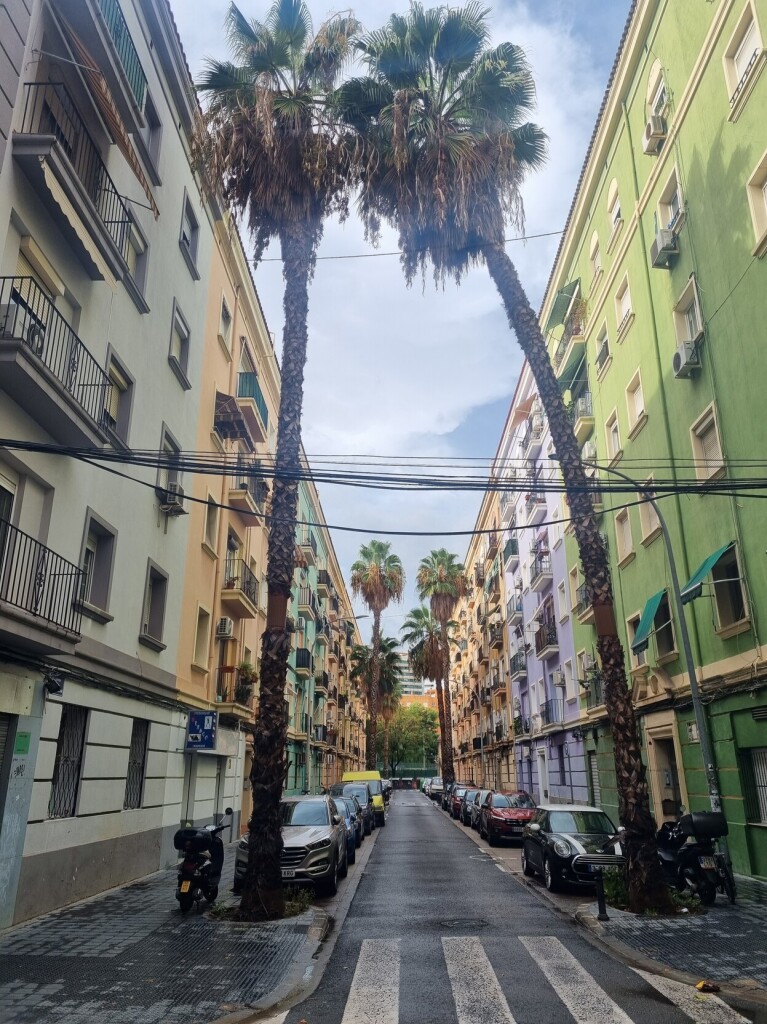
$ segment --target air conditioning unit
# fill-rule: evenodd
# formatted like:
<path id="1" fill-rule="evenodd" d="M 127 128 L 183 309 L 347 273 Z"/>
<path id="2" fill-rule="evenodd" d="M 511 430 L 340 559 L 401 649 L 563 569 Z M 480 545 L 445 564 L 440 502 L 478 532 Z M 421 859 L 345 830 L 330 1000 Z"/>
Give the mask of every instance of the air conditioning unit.
<path id="1" fill-rule="evenodd" d="M 562 688 L 566 687 L 566 682 L 565 675 L 563 671 L 555 671 L 553 674 L 553 680 L 554 686 Z"/>
<path id="2" fill-rule="evenodd" d="M 647 155 L 657 155 L 662 147 L 663 143 L 667 136 L 667 126 L 664 117 L 652 115 L 646 125 L 642 142 L 643 152 Z"/>
<path id="3" fill-rule="evenodd" d="M 679 251 L 677 236 L 671 231 L 667 229 L 660 229 L 657 234 L 651 246 L 651 263 L 653 268 L 658 269 L 667 269 Z"/>
<path id="4" fill-rule="evenodd" d="M 233 619 L 229 617 L 222 617 L 217 621 L 216 630 L 216 639 L 227 639 L 232 638 L 233 634 L 234 624 Z"/>
<path id="5" fill-rule="evenodd" d="M 165 488 L 159 488 L 160 506 L 160 510 L 171 516 L 177 516 L 186 514 L 183 505 L 184 495 L 184 491 L 180 484 L 171 481 Z"/>
<path id="6" fill-rule="evenodd" d="M 581 450 L 581 455 L 583 460 L 588 462 L 595 461 L 597 456 L 596 445 L 594 441 L 586 441 Z"/>
<path id="7" fill-rule="evenodd" d="M 15 301 L 10 301 L 0 307 L 0 336 L 22 340 L 39 356 L 43 354 L 46 326 Z"/>
<path id="8" fill-rule="evenodd" d="M 696 342 L 685 341 L 678 346 L 672 360 L 672 367 L 675 378 L 688 378 L 692 376 L 694 372 L 700 369 L 700 358 Z"/>

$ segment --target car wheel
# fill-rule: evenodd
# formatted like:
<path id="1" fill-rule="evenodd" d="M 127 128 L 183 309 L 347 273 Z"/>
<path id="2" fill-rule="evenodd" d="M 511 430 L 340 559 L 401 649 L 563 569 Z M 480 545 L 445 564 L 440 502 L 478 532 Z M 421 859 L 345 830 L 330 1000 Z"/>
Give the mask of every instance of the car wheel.
<path id="1" fill-rule="evenodd" d="M 183 893 L 179 895 L 179 906 L 182 914 L 186 914 L 192 908 L 194 901 L 193 893 Z"/>
<path id="2" fill-rule="evenodd" d="M 521 854 L 521 863 L 523 875 L 527 877 L 533 877 L 535 873 L 533 868 L 529 861 L 524 843 L 523 844 Z"/>
<path id="3" fill-rule="evenodd" d="M 544 861 L 544 881 L 546 888 L 549 892 L 555 892 L 559 891 L 561 884 L 559 876 L 551 866 L 551 862 L 549 857 L 546 857 Z"/>
<path id="4" fill-rule="evenodd" d="M 361 845 L 363 837 L 363 833 L 364 832 L 360 831 L 355 833 L 355 848 L 359 848 Z"/>
<path id="5" fill-rule="evenodd" d="M 352 851 L 350 855 L 348 855 L 348 863 L 353 865 L 356 861 L 356 845 L 352 847 Z"/>
<path id="6" fill-rule="evenodd" d="M 492 847 L 498 846 L 498 840 L 496 836 L 488 824 L 487 832 L 487 836 L 488 844 Z"/>
<path id="7" fill-rule="evenodd" d="M 332 866 L 330 874 L 322 883 L 320 888 L 323 895 L 330 896 L 336 896 L 338 889 L 338 880 L 339 876 L 338 859 L 336 854 L 333 860 Z"/>

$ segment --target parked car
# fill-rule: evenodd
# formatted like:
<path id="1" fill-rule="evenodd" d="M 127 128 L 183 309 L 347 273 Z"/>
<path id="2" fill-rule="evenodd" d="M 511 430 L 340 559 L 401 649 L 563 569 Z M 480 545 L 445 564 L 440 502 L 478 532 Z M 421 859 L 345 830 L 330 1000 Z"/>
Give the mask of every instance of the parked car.
<path id="1" fill-rule="evenodd" d="M 525 825 L 532 819 L 536 806 L 529 794 L 523 791 L 495 792 L 489 794 L 480 809 L 479 831 L 481 836 L 485 836 L 491 846 L 496 845 L 501 838 L 521 840 Z"/>
<path id="2" fill-rule="evenodd" d="M 375 824 L 383 828 L 386 824 L 385 812 L 386 808 L 383 791 L 383 782 L 379 771 L 358 771 L 356 772 L 345 772 L 342 777 L 342 782 L 366 782 L 373 797 L 375 817 Z"/>
<path id="3" fill-rule="evenodd" d="M 452 818 L 458 819 L 460 815 L 460 811 L 463 797 L 468 787 L 464 784 L 456 784 L 452 789 L 450 795 L 450 804 L 448 809 Z"/>
<path id="4" fill-rule="evenodd" d="M 429 789 L 429 795 L 432 800 L 435 801 L 441 800 L 442 794 L 444 791 L 444 784 L 441 777 L 432 777 Z"/>
<path id="5" fill-rule="evenodd" d="M 362 782 L 344 783 L 334 783 L 330 788 L 329 795 L 333 797 L 340 796 L 352 796 L 357 799 L 361 807 L 363 818 L 363 827 L 364 835 L 370 835 L 375 828 L 375 811 L 372 793 L 367 783 Z"/>
<path id="6" fill-rule="evenodd" d="M 427 777 L 422 780 L 422 791 L 425 795 L 430 796 L 431 778 Z"/>
<path id="7" fill-rule="evenodd" d="M 593 884 L 593 876 L 590 868 L 574 869 L 571 861 L 579 854 L 599 852 L 606 841 L 616 833 L 613 823 L 604 811 L 596 807 L 579 805 L 540 805 L 535 811 L 532 820 L 524 827 L 522 850 L 522 871 L 527 876 L 540 875 L 549 891 L 556 891 L 565 882 L 581 884 Z"/>
<path id="8" fill-rule="evenodd" d="M 336 893 L 339 878 L 345 878 L 348 870 L 346 825 L 336 810 L 335 804 L 327 795 L 306 797 L 284 798 L 280 805 L 282 824 L 283 849 L 281 857 L 282 878 L 292 884 L 312 884 L 321 894 L 332 895 Z M 248 848 L 248 833 L 239 840 L 235 857 L 234 890 L 239 892 L 247 868 Z"/>
<path id="9" fill-rule="evenodd" d="M 339 817 L 343 820 L 346 832 L 346 850 L 347 864 L 354 864 L 356 859 L 357 835 L 357 828 L 356 819 L 352 809 L 351 798 L 339 797 L 332 798 Z"/>
<path id="10" fill-rule="evenodd" d="M 459 816 L 461 822 L 465 827 L 470 827 L 471 823 L 471 808 L 475 795 L 480 791 L 474 788 L 467 788 L 465 791 L 461 801 L 461 806 Z"/>
<path id="11" fill-rule="evenodd" d="M 470 806 L 470 827 L 475 830 L 479 830 L 480 811 L 485 800 L 492 791 L 491 789 L 481 789 L 476 791 L 473 801 Z"/>

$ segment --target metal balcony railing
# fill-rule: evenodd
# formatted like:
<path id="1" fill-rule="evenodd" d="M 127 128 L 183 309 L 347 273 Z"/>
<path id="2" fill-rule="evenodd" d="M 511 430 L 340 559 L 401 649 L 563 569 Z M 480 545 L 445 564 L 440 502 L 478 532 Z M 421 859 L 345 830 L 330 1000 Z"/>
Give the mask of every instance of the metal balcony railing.
<path id="1" fill-rule="evenodd" d="M 75 103 L 63 83 L 27 83 L 24 109 L 19 134 L 54 136 L 95 208 L 106 230 L 124 259 L 127 255 L 131 218 L 128 210 L 108 172 L 97 147 L 78 112 Z"/>
<path id="2" fill-rule="evenodd" d="M 537 508 L 538 508 L 545 504 L 545 495 L 540 491 L 532 491 L 527 494 L 525 502 L 525 509 L 528 516 Z"/>
<path id="3" fill-rule="evenodd" d="M 307 528 L 301 531 L 299 542 L 300 546 L 310 548 L 316 558 L 318 549 L 316 538 L 310 529 Z"/>
<path id="4" fill-rule="evenodd" d="M 236 666 L 219 666 L 216 671 L 216 694 L 222 703 L 234 703 L 253 708 L 253 684 L 241 681 L 239 671 Z"/>
<path id="5" fill-rule="evenodd" d="M 110 34 L 135 100 L 139 110 L 143 111 L 146 97 L 147 81 L 132 38 L 129 31 L 119 4 L 116 0 L 98 0 L 99 7 L 106 23 Z"/>
<path id="6" fill-rule="evenodd" d="M 513 727 L 516 735 L 520 735 L 529 734 L 531 730 L 531 723 L 529 717 L 520 715 L 517 715 L 513 721 Z"/>
<path id="7" fill-rule="evenodd" d="M 553 623 L 542 623 L 536 631 L 535 636 L 535 644 L 536 654 L 539 655 L 547 648 L 558 645 L 558 639 L 556 625 Z"/>
<path id="8" fill-rule="evenodd" d="M 81 613 L 77 600 L 82 588 L 83 570 L 5 520 L 0 518 L 0 601 L 9 604 L 75 636 L 80 635 Z"/>
<path id="9" fill-rule="evenodd" d="M 328 691 L 329 683 L 329 677 L 327 672 L 324 671 L 315 676 L 315 690 L 322 690 L 326 692 Z"/>
<path id="10" fill-rule="evenodd" d="M 551 574 L 552 570 L 550 553 L 540 554 L 535 556 L 531 565 L 530 574 L 531 582 L 541 575 Z"/>
<path id="11" fill-rule="evenodd" d="M 295 653 L 295 659 L 296 669 L 305 669 L 313 672 L 314 661 L 313 656 L 309 648 L 303 647 L 297 647 Z"/>
<path id="12" fill-rule="evenodd" d="M 236 557 L 228 557 L 225 563 L 225 588 L 230 589 L 237 589 L 243 592 L 253 605 L 258 605 L 259 597 L 259 581 L 247 564 L 244 559 Z"/>
<path id="13" fill-rule="evenodd" d="M 299 606 L 311 609 L 315 615 L 318 613 L 318 605 L 316 596 L 310 587 L 301 587 L 299 590 L 298 602 Z"/>
<path id="14" fill-rule="evenodd" d="M 608 340 L 605 338 L 599 349 L 596 358 L 596 366 L 598 371 L 604 367 L 610 356 L 610 349 Z"/>
<path id="15" fill-rule="evenodd" d="M 483 743 L 482 738 L 478 736 L 472 739 L 472 750 L 481 750 Z"/>
<path id="16" fill-rule="evenodd" d="M 0 282 L 0 339 L 9 338 L 21 340 L 30 351 L 41 360 L 67 393 L 71 395 L 87 415 L 100 426 L 105 425 L 105 410 L 110 407 L 112 384 L 107 375 L 48 297 L 31 277 L 1 277 Z"/>
<path id="17" fill-rule="evenodd" d="M 512 557 L 518 556 L 518 541 L 516 537 L 511 537 L 506 541 L 503 554 L 505 563 L 507 561 Z"/>
<path id="18" fill-rule="evenodd" d="M 516 615 L 521 615 L 523 612 L 523 605 L 521 597 L 516 598 L 510 598 L 507 603 L 506 611 L 507 615 L 507 620 L 509 620 Z"/>
<path id="19" fill-rule="evenodd" d="M 546 701 L 540 708 L 541 726 L 547 726 L 562 723 L 564 718 L 564 702 L 562 698 L 554 698 Z"/>
<path id="20" fill-rule="evenodd" d="M 541 439 L 543 432 L 543 424 L 541 418 L 537 417 L 533 420 L 528 420 L 527 426 L 521 442 L 522 451 L 526 451 L 533 442 Z"/>
<path id="21" fill-rule="evenodd" d="M 497 553 L 499 540 L 497 531 L 492 531 L 487 536 L 486 560 L 493 559 Z"/>
<path id="22" fill-rule="evenodd" d="M 571 418 L 573 422 L 581 418 L 593 417 L 593 406 L 591 392 L 585 392 L 571 403 L 568 409 Z"/>
<path id="23" fill-rule="evenodd" d="M 587 709 L 592 709 L 604 704 L 603 685 L 603 675 L 600 669 L 594 669 L 588 672 L 585 680 L 581 681 L 581 685 L 587 687 L 586 694 L 586 703 Z"/>
<path id="24" fill-rule="evenodd" d="M 575 611 L 578 616 L 583 615 L 592 606 L 589 598 L 587 585 L 584 583 L 579 586 L 576 590 L 575 599 Z"/>
<path id="25" fill-rule="evenodd" d="M 510 657 L 510 674 L 526 673 L 526 656 L 523 651 L 519 651 Z"/>
<path id="26" fill-rule="evenodd" d="M 250 372 L 240 372 L 238 376 L 237 397 L 241 399 L 246 399 L 253 400 L 257 408 L 262 421 L 265 428 L 268 429 L 268 408 L 259 384 L 256 372 L 248 371 Z"/>
<path id="27" fill-rule="evenodd" d="M 328 743 L 328 730 L 326 726 L 322 725 L 314 726 L 314 732 L 313 737 L 315 742 L 322 743 Z"/>
<path id="28" fill-rule="evenodd" d="M 318 572 L 318 578 L 317 580 L 318 586 L 324 586 L 329 589 L 332 585 L 332 580 L 329 571 L 326 569 L 320 569 Z"/>

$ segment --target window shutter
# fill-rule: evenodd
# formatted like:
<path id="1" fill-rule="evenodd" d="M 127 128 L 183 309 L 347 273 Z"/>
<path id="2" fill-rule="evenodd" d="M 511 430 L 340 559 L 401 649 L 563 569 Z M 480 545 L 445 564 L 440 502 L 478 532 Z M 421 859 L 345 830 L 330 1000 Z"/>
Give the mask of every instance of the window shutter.
<path id="1" fill-rule="evenodd" d="M 736 76 L 739 84 L 749 65 L 754 53 L 758 48 L 756 25 L 752 18 L 734 57 L 734 63 Z"/>
<path id="2" fill-rule="evenodd" d="M 712 472 L 722 464 L 722 455 L 716 428 L 716 423 L 712 420 L 699 434 L 699 440 L 702 458 L 708 471 Z"/>

